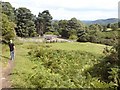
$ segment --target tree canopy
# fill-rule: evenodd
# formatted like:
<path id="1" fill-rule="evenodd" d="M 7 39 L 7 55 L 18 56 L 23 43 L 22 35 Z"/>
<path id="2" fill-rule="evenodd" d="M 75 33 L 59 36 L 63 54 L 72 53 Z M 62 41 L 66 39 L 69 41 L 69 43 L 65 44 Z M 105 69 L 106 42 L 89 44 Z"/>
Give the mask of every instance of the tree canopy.
<path id="1" fill-rule="evenodd" d="M 36 35 L 36 31 L 34 22 L 33 19 L 34 21 L 33 15 L 29 9 L 22 7 L 17 9 L 16 9 L 15 13 L 17 22 L 16 25 L 17 23 L 16 33 L 18 36 L 23 37 L 32 37 Z"/>
<path id="2" fill-rule="evenodd" d="M 37 33 L 40 35 L 42 35 L 46 32 L 48 32 L 53 31 L 52 24 L 51 26 L 52 18 L 52 17 L 48 10 L 47 10 L 43 11 L 43 12 L 38 14 L 38 17 L 37 17 L 35 22 L 36 24 Z"/>
<path id="3" fill-rule="evenodd" d="M 10 22 L 7 16 L 8 15 L 2 14 L 2 35 L 4 40 L 9 40 L 14 38 L 15 36 L 15 32 L 14 27 L 15 29 L 15 24 L 12 22 Z"/>

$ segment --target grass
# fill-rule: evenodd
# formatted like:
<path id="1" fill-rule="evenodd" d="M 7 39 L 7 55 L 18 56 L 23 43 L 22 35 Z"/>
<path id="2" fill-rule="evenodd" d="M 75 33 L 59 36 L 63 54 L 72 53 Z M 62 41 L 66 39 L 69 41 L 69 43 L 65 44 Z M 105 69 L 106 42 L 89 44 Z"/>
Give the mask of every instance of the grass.
<path id="1" fill-rule="evenodd" d="M 1 49 L 0 53 L 1 61 L 0 62 L 3 68 L 6 67 L 7 63 L 8 65 L 8 61 L 10 58 L 10 54 L 8 46 L 3 44 L 2 46 L 1 44 Z"/>
<path id="2" fill-rule="evenodd" d="M 69 43 L 53 43 L 47 44 L 45 45 L 50 45 L 51 47 L 49 48 L 54 49 L 68 50 L 78 50 L 88 52 L 95 54 L 99 54 L 103 55 L 103 52 L 102 54 L 104 47 L 105 49 L 106 45 L 91 43 L 87 42 L 86 43 L 73 42 Z"/>
<path id="3" fill-rule="evenodd" d="M 34 73 L 32 69 L 32 68 L 34 65 L 29 59 L 27 56 L 27 52 L 30 51 L 26 48 L 26 44 L 22 45 L 16 45 L 16 54 L 15 63 L 15 67 L 11 75 L 12 75 L 11 81 L 15 88 L 16 85 L 16 88 L 18 84 L 19 86 L 22 85 L 21 87 L 24 87 L 25 88 L 24 84 L 25 86 L 27 83 L 25 79 L 24 78 L 30 75 L 27 74 Z"/>
<path id="4" fill-rule="evenodd" d="M 27 43 L 16 42 L 15 47 L 16 45 L 16 50 L 15 65 L 13 72 L 11 74 L 11 82 L 13 87 L 19 87 L 24 88 L 29 87 L 30 84 L 31 86 L 31 82 L 28 82 L 28 80 L 31 76 L 35 74 L 36 72 L 33 68 L 37 66 L 37 64 L 30 60 L 31 58 L 28 57 L 28 52 L 32 49 L 30 48 L 37 47 L 38 47 L 42 45 L 49 46 L 50 46 L 50 49 L 54 49 L 57 50 L 57 49 L 69 51 L 74 50 L 80 50 L 81 52 L 84 51 L 94 54 L 97 54 L 102 55 L 102 53 L 103 49 L 107 46 L 98 44 L 90 43 L 80 43 L 76 42 L 66 43 L 51 43 L 47 44 L 41 43 L 32 43 L 28 42 L 30 43 L 25 42 Z M 3 47 L 3 51 L 2 55 L 6 57 L 9 57 L 9 50 L 8 46 L 4 45 Z M 8 59 L 7 58 L 3 58 L 3 63 L 7 62 Z"/>

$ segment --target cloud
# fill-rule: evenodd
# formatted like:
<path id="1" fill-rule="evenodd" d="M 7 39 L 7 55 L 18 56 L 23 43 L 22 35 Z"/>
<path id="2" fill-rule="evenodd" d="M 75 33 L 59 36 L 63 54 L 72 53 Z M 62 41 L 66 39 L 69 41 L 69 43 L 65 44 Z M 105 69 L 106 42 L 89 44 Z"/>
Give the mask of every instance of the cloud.
<path id="1" fill-rule="evenodd" d="M 51 15 L 53 15 L 55 20 L 56 18 L 61 19 L 69 19 L 73 17 L 76 17 L 77 19 L 84 20 L 91 20 L 102 19 L 106 19 L 104 18 L 108 19 L 107 18 L 115 17 L 117 14 L 117 12 L 114 12 L 110 13 L 112 12 L 98 11 L 91 11 L 77 12 L 72 12 L 71 14 L 71 11 L 67 11 L 62 9 L 60 10 L 55 11 L 57 10 L 51 10 L 51 13 L 54 13 Z"/>
<path id="2" fill-rule="evenodd" d="M 11 3 L 14 7 L 18 8 L 19 7 L 26 7 L 32 11 L 32 13 L 36 14 L 36 15 L 40 12 L 44 11 L 45 10 L 49 10 L 54 19 L 69 19 L 73 17 L 75 17 L 82 20 L 91 20 L 100 19 L 109 18 L 116 17 L 114 18 L 118 17 L 118 1 L 120 0 L 4 0 L 2 1 L 7 1 Z"/>

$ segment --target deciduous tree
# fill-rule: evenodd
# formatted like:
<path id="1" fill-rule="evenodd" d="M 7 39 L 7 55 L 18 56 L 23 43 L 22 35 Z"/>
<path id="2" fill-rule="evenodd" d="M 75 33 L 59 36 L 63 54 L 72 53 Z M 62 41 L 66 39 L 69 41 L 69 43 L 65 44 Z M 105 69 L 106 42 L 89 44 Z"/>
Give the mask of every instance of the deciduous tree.
<path id="1" fill-rule="evenodd" d="M 15 23 L 14 23 L 10 21 L 9 20 L 7 15 L 3 14 L 2 15 L 2 32 L 1 30 L 2 34 L 2 39 L 5 40 L 9 40 L 14 38 L 15 36 Z"/>
<path id="2" fill-rule="evenodd" d="M 16 11 L 17 26 L 16 31 L 17 35 L 21 37 L 32 37 L 36 35 L 36 31 L 34 21 L 34 17 L 30 10 L 26 8 L 22 7 L 20 9 L 19 7 Z"/>

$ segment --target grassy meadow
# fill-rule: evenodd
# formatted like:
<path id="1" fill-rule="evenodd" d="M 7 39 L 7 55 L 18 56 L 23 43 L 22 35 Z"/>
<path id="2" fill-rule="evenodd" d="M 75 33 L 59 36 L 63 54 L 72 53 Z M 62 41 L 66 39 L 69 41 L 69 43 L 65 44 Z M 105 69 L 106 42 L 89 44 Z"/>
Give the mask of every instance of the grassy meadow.
<path id="1" fill-rule="evenodd" d="M 76 42 L 72 42 L 68 43 L 51 43 L 46 45 L 50 45 L 51 47 L 49 48 L 53 49 L 57 49 L 70 51 L 73 50 L 80 50 L 82 53 L 82 51 L 89 52 L 95 54 L 103 54 L 103 49 L 107 46 L 105 45 L 92 43 L 88 42 L 84 43 L 80 42 L 82 43 Z M 110 47 L 109 45 L 108 47 Z"/>
<path id="2" fill-rule="evenodd" d="M 103 78 L 105 78 L 101 75 L 106 73 L 103 71 L 105 68 L 104 56 L 103 51 L 106 46 L 104 45 L 96 44 L 87 42 L 87 43 L 70 42 L 69 44 L 68 42 L 62 43 L 34 43 L 30 42 L 28 43 L 26 42 L 22 43 L 18 41 L 15 42 L 16 48 L 15 52 L 16 52 L 15 62 L 15 66 L 11 74 L 10 75 L 11 79 L 12 87 L 19 88 L 44 88 L 42 87 L 51 88 L 77 88 L 105 88 L 112 87 L 112 85 L 104 81 Z M 2 52 L 3 57 L 2 62 L 3 60 L 4 67 L 9 57 L 9 48 L 5 45 L 3 45 L 3 54 Z M 100 68 L 94 68 L 94 66 L 98 66 Z"/>

